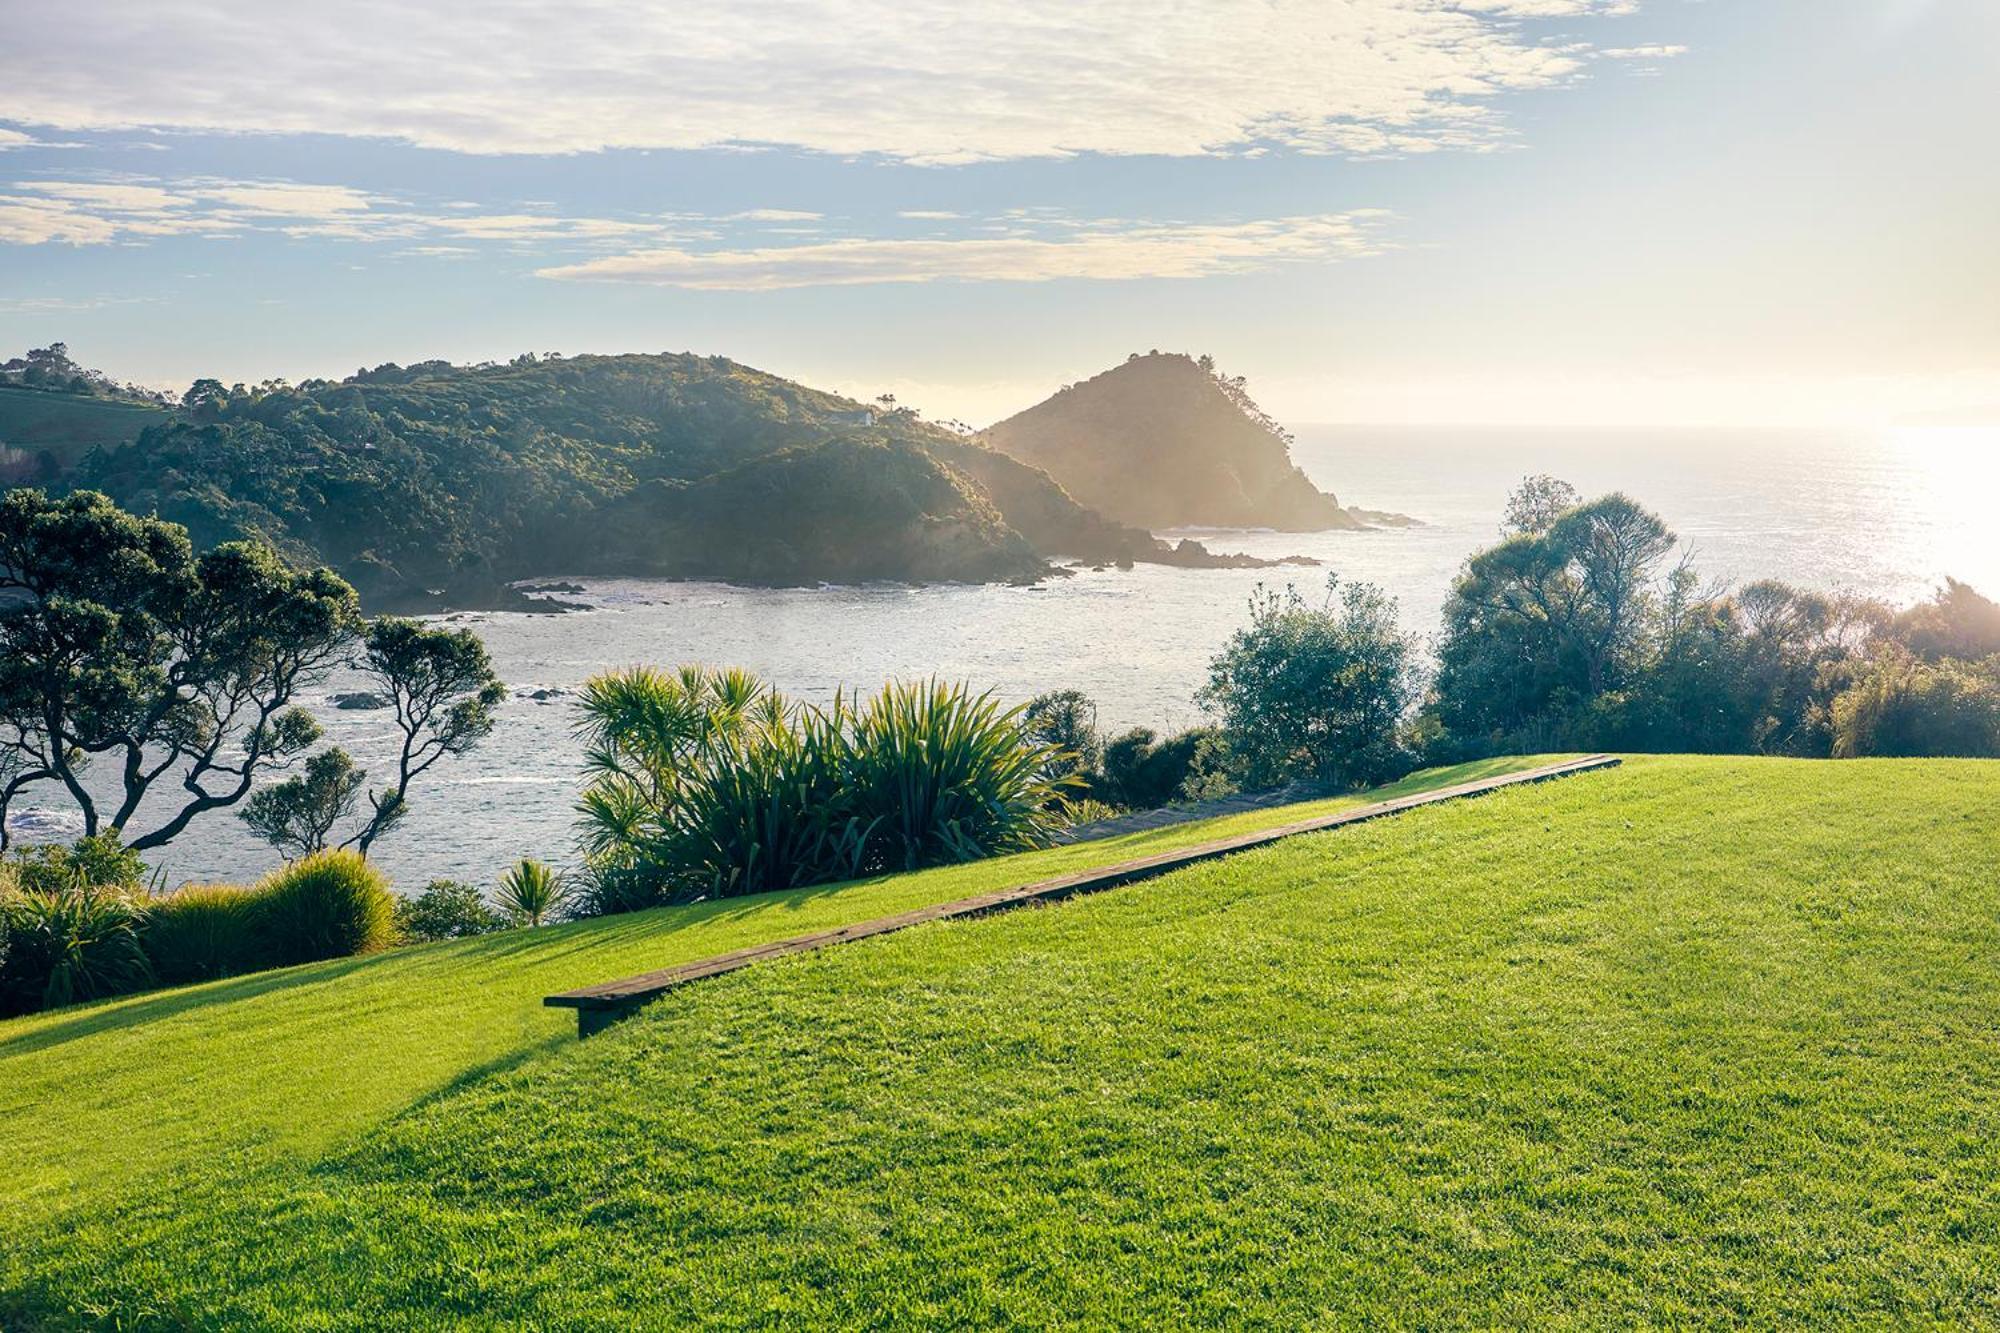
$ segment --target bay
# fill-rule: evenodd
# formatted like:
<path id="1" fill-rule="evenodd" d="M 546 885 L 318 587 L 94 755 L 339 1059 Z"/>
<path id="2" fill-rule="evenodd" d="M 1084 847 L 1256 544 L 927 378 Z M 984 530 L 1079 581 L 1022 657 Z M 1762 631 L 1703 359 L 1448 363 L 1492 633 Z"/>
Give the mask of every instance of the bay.
<path id="1" fill-rule="evenodd" d="M 1209 658 L 1242 621 L 1255 586 L 1291 582 L 1318 592 L 1329 574 L 1379 583 L 1398 599 L 1407 629 L 1432 635 L 1453 575 L 1469 553 L 1494 540 L 1505 497 L 1524 474 L 1564 476 L 1589 496 L 1620 488 L 1663 514 L 1705 575 L 1738 583 L 1765 577 L 1911 602 L 1950 575 L 2000 593 L 2000 540 L 1992 511 L 2000 496 L 2000 431 L 1944 428 L 1888 432 L 1548 431 L 1326 427 L 1301 429 L 1293 455 L 1313 479 L 1348 503 L 1411 514 L 1423 527 L 1309 534 L 1204 530 L 1187 532 L 1219 550 L 1317 557 L 1323 567 L 1264 570 L 1084 569 L 1035 587 L 978 586 L 751 589 L 712 584 L 580 579 L 593 610 L 558 616 L 479 614 L 449 617 L 481 633 L 512 693 L 494 734 L 474 754 L 441 764 L 415 793 L 411 816 L 374 854 L 401 889 L 413 891 L 434 876 L 488 883 L 520 856 L 572 862 L 572 819 L 580 755 L 567 698 L 531 699 L 533 692 L 568 692 L 607 667 L 698 661 L 751 668 L 796 697 L 825 702 L 839 688 L 871 690 L 887 679 L 931 676 L 967 680 L 1012 702 L 1052 688 L 1078 687 L 1096 699 L 1104 727 L 1184 728 L 1202 720 L 1192 700 Z M 249 879 L 275 861 L 230 815 L 215 815 L 154 857 L 170 882 Z M 367 764 L 385 765 L 391 736 L 385 714 L 326 709 L 325 696 L 356 685 L 336 678 L 314 700 L 332 736 Z M 74 819 L 54 809 L 27 813 L 19 831 L 33 837 L 73 833 Z"/>

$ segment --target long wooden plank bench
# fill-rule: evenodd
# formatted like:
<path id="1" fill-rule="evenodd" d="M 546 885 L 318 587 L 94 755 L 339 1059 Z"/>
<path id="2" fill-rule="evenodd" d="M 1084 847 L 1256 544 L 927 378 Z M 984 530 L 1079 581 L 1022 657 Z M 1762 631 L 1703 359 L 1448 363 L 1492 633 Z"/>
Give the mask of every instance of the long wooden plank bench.
<path id="1" fill-rule="evenodd" d="M 782 939 L 617 980 L 545 997 L 545 1006 L 577 1011 L 579 1037 L 587 1038 L 637 1008 L 681 986 L 768 960 L 882 935 L 931 922 L 981 916 L 1031 904 L 1050 902 L 1124 885 L 1285 839 L 1382 818 L 1429 805 L 1612 767 L 1622 762 L 1617 757 L 1600 754 L 1477 780 L 1353 808 L 1305 820 L 861 922 L 834 929 Z"/>

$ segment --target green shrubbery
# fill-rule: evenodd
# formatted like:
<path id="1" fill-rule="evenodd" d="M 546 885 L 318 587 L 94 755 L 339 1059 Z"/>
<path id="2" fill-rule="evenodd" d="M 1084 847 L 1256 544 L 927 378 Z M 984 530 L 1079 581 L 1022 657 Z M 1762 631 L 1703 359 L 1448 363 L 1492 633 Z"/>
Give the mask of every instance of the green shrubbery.
<path id="1" fill-rule="evenodd" d="M 1974 757 L 2000 754 L 2000 656 L 1979 664 L 1949 659 L 1929 664 L 1907 651 L 1893 650 L 1880 654 L 1834 702 L 1831 709 L 1834 757 Z"/>
<path id="2" fill-rule="evenodd" d="M 503 918 L 508 924 L 519 927 L 539 927 L 556 918 L 570 899 L 570 890 L 562 875 L 544 863 L 524 858 L 502 875 L 498 887 L 498 905 Z"/>
<path id="3" fill-rule="evenodd" d="M 0 1014 L 21 1013 L 124 993 L 147 986 L 153 977 L 139 934 L 144 908 L 114 888 L 95 886 L 80 878 L 67 887 L 52 891 L 13 891 L 0 900 L 0 914 L 5 916 L 9 948 L 0 975 Z"/>
<path id="4" fill-rule="evenodd" d="M 416 897 L 399 900 L 397 907 L 397 925 L 399 936 L 407 942 L 430 942 L 481 935 L 505 928 L 506 921 L 487 901 L 476 886 L 458 881 L 440 879 L 430 881 Z"/>
<path id="5" fill-rule="evenodd" d="M 1870 754 L 2000 756 L 1994 700 L 2000 697 L 2000 606 L 1951 579 L 1935 598 L 1899 613 L 1877 601 L 1811 592 L 1766 579 L 1736 589 L 1703 585 L 1685 561 L 1670 560 L 1678 540 L 1657 515 L 1622 494 L 1585 502 L 1564 483 L 1532 477 L 1509 504 L 1503 542 L 1468 559 L 1447 601 L 1436 676 L 1416 729 L 1428 760 L 1439 762 L 1510 752 L 1575 749 L 1841 756 Z"/>
<path id="6" fill-rule="evenodd" d="M 286 865 L 249 889 L 225 885 L 191 885 L 169 894 L 149 895 L 141 884 L 143 865 L 108 834 L 67 846 L 30 848 L 0 866 L 0 1013 L 21 1013 L 121 994 L 160 984 L 194 982 L 300 963 L 371 952 L 396 942 L 395 904 L 380 873 L 354 852 L 327 852 Z"/>
<path id="7" fill-rule="evenodd" d="M 986 856 L 1039 845 L 1061 822 L 1055 807 L 1069 782 L 1049 774 L 1060 753 L 1028 735 L 1020 710 L 1003 710 L 991 697 L 937 682 L 890 686 L 860 704 L 839 697 L 826 709 L 791 703 L 746 673 L 690 667 L 672 675 L 644 668 L 598 676 L 583 691 L 581 729 L 589 744 L 590 779 L 580 806 L 589 880 L 579 909 L 590 912 L 626 910 L 663 901 L 758 892 Z"/>
<path id="8" fill-rule="evenodd" d="M 158 981 L 166 985 L 209 980 L 255 970 L 263 965 L 256 935 L 259 898 L 255 891 L 227 884 L 189 885 L 147 903 L 142 940 Z"/>
<path id="9" fill-rule="evenodd" d="M 374 952 L 395 943 L 395 902 L 381 873 L 351 850 L 328 850 L 291 863 L 270 874 L 251 891 L 255 898 L 255 937 L 263 966 L 275 967 Z"/>

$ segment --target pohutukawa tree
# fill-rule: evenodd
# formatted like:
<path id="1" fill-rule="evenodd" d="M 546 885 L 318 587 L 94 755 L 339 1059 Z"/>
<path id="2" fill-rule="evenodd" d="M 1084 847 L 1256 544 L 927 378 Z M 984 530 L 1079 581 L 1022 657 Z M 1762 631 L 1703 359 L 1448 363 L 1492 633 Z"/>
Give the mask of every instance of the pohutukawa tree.
<path id="1" fill-rule="evenodd" d="M 403 738 L 395 781 L 370 799 L 374 814 L 353 841 L 364 849 L 406 809 L 409 785 L 443 754 L 461 753 L 486 734 L 501 690 L 477 638 L 390 619 L 364 625 L 354 590 L 330 569 L 294 570 L 266 543 L 234 541 L 197 555 L 180 526 L 123 512 L 105 495 L 84 490 L 54 500 L 37 490 L 15 490 L 0 498 L 0 847 L 7 845 L 6 818 L 18 799 L 56 796 L 75 806 L 89 835 L 117 828 L 135 851 L 165 846 L 204 814 L 244 802 L 262 777 L 289 769 L 313 750 L 323 732 L 298 698 L 360 649 L 363 667 L 393 700 Z M 327 791 L 314 791 L 320 806 L 301 823 L 277 818 L 271 827 L 304 851 L 325 840 Z M 350 765 L 320 759 L 297 783 L 337 777 L 350 805 L 358 785 Z"/>

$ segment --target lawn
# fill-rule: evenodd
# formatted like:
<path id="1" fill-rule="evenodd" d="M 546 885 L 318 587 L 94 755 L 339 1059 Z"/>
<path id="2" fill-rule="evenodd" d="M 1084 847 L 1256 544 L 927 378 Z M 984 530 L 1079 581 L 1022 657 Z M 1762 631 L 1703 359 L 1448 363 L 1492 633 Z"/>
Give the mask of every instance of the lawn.
<path id="1" fill-rule="evenodd" d="M 324 1152 L 447 1088 L 575 1040 L 575 1016 L 540 1005 L 545 995 L 772 940 L 1279 824 L 1317 812 L 1551 762 L 1542 756 L 1434 769 L 1377 792 L 1160 829 L 1086 844 L 861 883 L 655 911 L 259 974 L 0 1023 L 0 1208 L 0 1244 L 66 1210 L 108 1202 L 144 1186 L 146 1178 L 223 1160 L 234 1171 L 281 1156 Z"/>
<path id="2" fill-rule="evenodd" d="M 777 903 L 619 923 L 346 966 L 121 1024 L 108 1009 L 0 1027 L 0 1122 L 16 1209 L 0 1260 L 0 1320 L 249 1327 L 910 1325 L 1983 1323 L 2000 1296 L 2000 763 L 1642 759 L 1619 769 L 1287 842 L 1062 906 L 912 931 L 704 982 L 583 1045 L 511 1010 L 549 978 L 713 951 L 849 903 L 857 914 L 966 891 L 989 865 Z M 412 995 L 513 1035 L 484 1061 L 455 1054 L 391 1097 L 382 1066 L 457 1037 L 400 1004 Z M 311 1133 L 269 1121 L 274 1098 L 303 1119 L 337 1119 Z M 260 1034 L 273 1021 L 297 1030 L 290 1055 Z"/>

